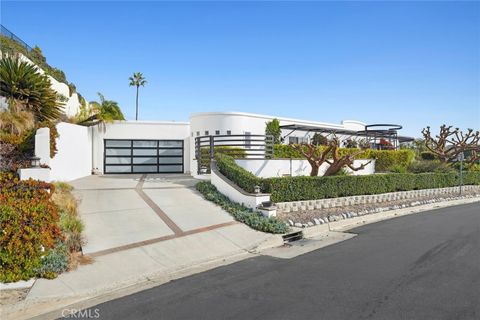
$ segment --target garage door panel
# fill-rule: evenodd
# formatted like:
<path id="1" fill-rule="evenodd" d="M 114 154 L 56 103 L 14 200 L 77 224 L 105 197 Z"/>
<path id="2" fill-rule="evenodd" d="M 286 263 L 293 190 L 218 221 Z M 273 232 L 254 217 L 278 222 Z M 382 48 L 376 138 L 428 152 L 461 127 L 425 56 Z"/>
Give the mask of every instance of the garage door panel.
<path id="1" fill-rule="evenodd" d="M 107 148 L 109 149 L 106 149 L 106 155 L 109 156 L 109 155 L 114 156 L 130 156 L 131 154 L 131 149 L 120 149 L 114 148 L 116 149 L 111 148 Z"/>
<path id="2" fill-rule="evenodd" d="M 108 147 L 125 147 L 130 148 L 131 146 L 131 140 L 105 140 L 105 146 Z"/>
<path id="3" fill-rule="evenodd" d="M 158 142 L 159 141 L 157 141 L 139 140 L 137 141 L 133 141 L 133 147 L 152 148 L 157 148 Z"/>
<path id="4" fill-rule="evenodd" d="M 106 139 L 104 145 L 104 173 L 183 173 L 184 152 L 183 145 L 183 140 L 112 140 Z"/>
<path id="5" fill-rule="evenodd" d="M 105 169 L 105 173 L 130 173 L 131 171 L 131 167 L 130 165 L 126 166 L 122 165 L 121 166 L 113 165 L 115 166 L 110 165 L 106 165 Z"/>
<path id="6" fill-rule="evenodd" d="M 133 158 L 133 164 L 157 164 L 157 157 L 136 157 L 138 158 Z"/>
<path id="7" fill-rule="evenodd" d="M 131 158 L 129 157 L 106 157 L 105 163 L 108 164 L 130 164 L 131 162 Z"/>
<path id="8" fill-rule="evenodd" d="M 160 168 L 159 172 L 162 173 L 177 173 L 182 171 L 183 170 L 183 166 L 179 165 L 169 165 L 171 166 L 163 165 L 165 166 L 160 166 Z"/>
<path id="9" fill-rule="evenodd" d="M 159 149 L 159 155 L 162 156 L 181 156 L 183 152 L 183 149 Z"/>

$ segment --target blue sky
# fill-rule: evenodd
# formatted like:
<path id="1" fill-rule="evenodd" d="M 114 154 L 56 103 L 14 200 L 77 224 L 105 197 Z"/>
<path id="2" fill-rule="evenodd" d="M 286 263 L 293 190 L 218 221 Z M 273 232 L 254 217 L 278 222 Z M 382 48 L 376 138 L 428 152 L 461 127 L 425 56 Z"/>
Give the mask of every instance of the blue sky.
<path id="1" fill-rule="evenodd" d="M 389 122 L 404 124 L 402 133 L 417 136 L 424 125 L 438 126 L 443 123 L 478 129 L 480 125 L 480 2 L 155 2 L 98 2 L 94 1 L 16 2 L 1 1 L 1 23 L 29 44 L 41 47 L 50 64 L 64 70 L 68 78 L 88 100 L 96 99 L 96 92 L 101 92 L 109 99 L 118 101 L 127 118 L 132 119 L 135 113 L 135 89 L 128 87 L 128 77 L 135 71 L 143 72 L 149 82 L 140 92 L 140 120 L 188 120 L 189 113 L 205 111 L 242 111 L 338 123 L 343 119 L 353 119 L 370 123 Z"/>

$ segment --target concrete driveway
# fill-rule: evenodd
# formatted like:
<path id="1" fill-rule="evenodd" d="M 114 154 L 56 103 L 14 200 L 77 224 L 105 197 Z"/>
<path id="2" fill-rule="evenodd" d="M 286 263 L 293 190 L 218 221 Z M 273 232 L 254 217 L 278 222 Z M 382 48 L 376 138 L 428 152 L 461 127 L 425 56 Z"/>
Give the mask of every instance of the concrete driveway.
<path id="1" fill-rule="evenodd" d="M 80 201 L 79 210 L 85 225 L 85 235 L 87 242 L 83 248 L 84 252 L 93 255 L 99 255 L 153 242 L 171 239 L 187 235 L 230 225 L 235 223 L 231 216 L 213 203 L 204 200 L 194 187 L 197 180 L 188 175 L 177 174 L 167 175 L 160 175 L 117 175 L 91 176 L 79 179 L 71 182 L 75 189 L 75 194 Z"/>

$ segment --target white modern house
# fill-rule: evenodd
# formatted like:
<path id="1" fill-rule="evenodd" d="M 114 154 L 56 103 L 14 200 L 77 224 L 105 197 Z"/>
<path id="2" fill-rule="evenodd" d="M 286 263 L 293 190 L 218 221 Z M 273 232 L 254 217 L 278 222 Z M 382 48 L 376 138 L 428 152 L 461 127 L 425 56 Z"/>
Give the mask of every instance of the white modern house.
<path id="1" fill-rule="evenodd" d="M 218 137 L 223 140 L 231 136 L 241 142 L 236 144 L 248 149 L 255 149 L 255 136 L 261 136 L 265 134 L 266 123 L 276 118 L 281 122 L 283 143 L 296 143 L 306 141 L 316 132 L 331 133 L 337 133 L 343 136 L 362 137 L 366 124 L 361 122 L 350 120 L 335 124 L 239 112 L 206 112 L 191 114 L 189 122 L 139 121 L 118 121 L 93 127 L 89 136 L 92 149 L 92 171 L 99 174 L 118 173 L 194 173 L 198 170 L 195 155 L 196 140 L 200 138 Z M 397 137 L 397 139 L 407 139 L 407 137 Z"/>
<path id="2" fill-rule="evenodd" d="M 239 112 L 204 112 L 192 114 L 188 122 L 144 121 L 116 121 L 112 123 L 102 123 L 89 127 L 68 123 L 56 124 L 59 135 L 57 142 L 57 154 L 50 159 L 49 128 L 42 128 L 37 131 L 35 147 L 35 155 L 40 158 L 40 162 L 50 167 L 49 177 L 43 180 L 53 180 L 68 181 L 93 174 L 163 173 L 183 173 L 195 175 L 200 172 L 197 160 L 201 148 L 208 158 L 209 147 L 232 146 L 245 150 L 246 156 L 236 162 L 258 176 L 307 175 L 310 168 L 306 160 L 269 160 L 265 150 L 268 144 L 265 134 L 266 123 L 276 118 L 281 123 L 283 144 L 305 142 L 315 133 L 332 134 L 339 136 L 364 139 L 367 125 L 361 122 L 350 120 L 336 124 Z M 366 174 L 373 173 L 373 163 L 367 169 L 354 174 Z M 412 138 L 397 136 L 395 131 L 395 144 Z M 199 140 L 208 143 L 200 145 Z"/>

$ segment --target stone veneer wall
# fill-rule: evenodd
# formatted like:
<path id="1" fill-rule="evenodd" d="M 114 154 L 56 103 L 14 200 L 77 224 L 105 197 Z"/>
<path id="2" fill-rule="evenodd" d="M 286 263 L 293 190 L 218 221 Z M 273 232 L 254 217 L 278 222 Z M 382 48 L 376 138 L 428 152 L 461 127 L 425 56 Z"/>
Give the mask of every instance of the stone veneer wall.
<path id="1" fill-rule="evenodd" d="M 372 195 L 367 195 L 344 197 L 315 200 L 310 200 L 276 203 L 277 211 L 286 213 L 291 212 L 311 210 L 317 210 L 338 207 L 353 205 L 381 203 L 392 201 L 408 199 L 412 199 L 430 196 L 435 196 L 459 194 L 459 187 L 448 187 L 450 188 L 427 189 L 387 193 Z M 465 191 L 476 191 L 480 193 L 480 186 L 474 185 L 469 185 L 461 187 Z"/>

